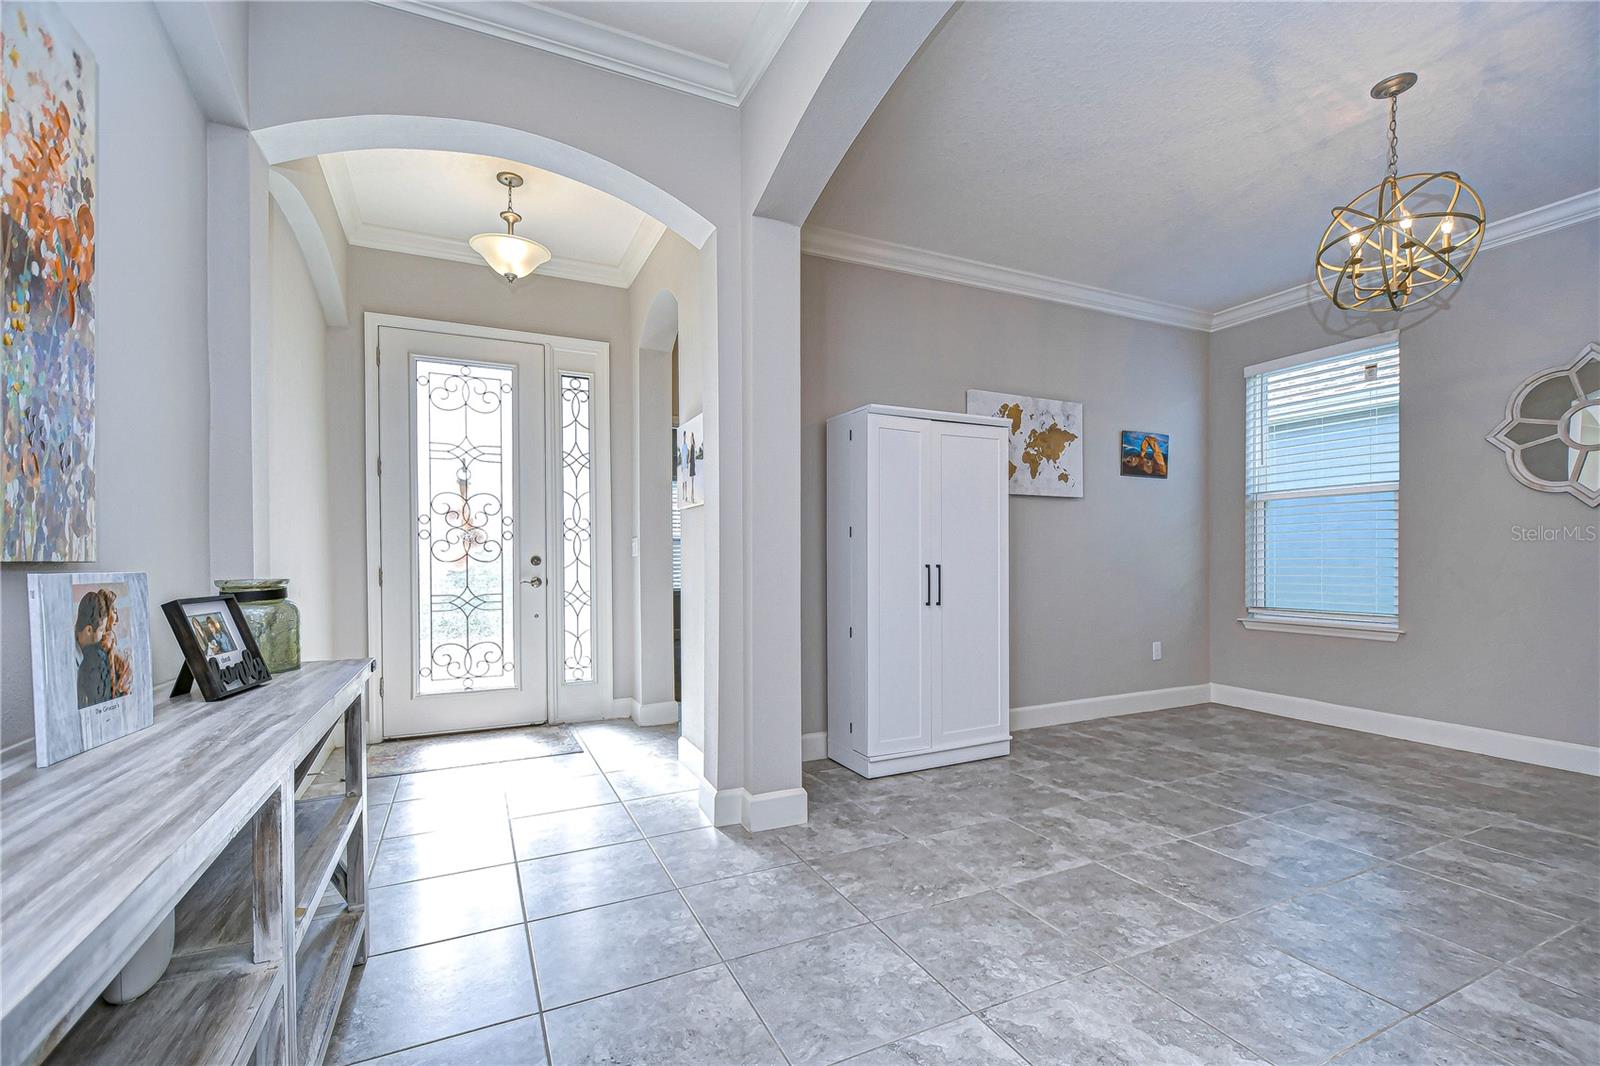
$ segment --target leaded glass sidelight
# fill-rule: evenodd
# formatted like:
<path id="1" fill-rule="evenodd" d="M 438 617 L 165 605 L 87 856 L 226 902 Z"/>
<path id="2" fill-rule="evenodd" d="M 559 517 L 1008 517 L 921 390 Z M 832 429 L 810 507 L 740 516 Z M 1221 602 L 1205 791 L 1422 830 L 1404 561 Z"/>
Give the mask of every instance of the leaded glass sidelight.
<path id="1" fill-rule="evenodd" d="M 561 584 L 562 622 L 562 676 L 564 683 L 581 683 L 595 680 L 593 603 L 594 599 L 593 426 L 593 379 L 588 375 L 563 372 L 560 376 L 561 464 L 561 517 L 563 544 Z"/>
<path id="2" fill-rule="evenodd" d="M 415 434 L 412 451 L 416 473 L 417 604 L 418 618 L 417 694 L 424 695 L 515 688 L 514 503 L 515 437 L 513 427 L 515 367 L 423 358 L 415 360 Z"/>

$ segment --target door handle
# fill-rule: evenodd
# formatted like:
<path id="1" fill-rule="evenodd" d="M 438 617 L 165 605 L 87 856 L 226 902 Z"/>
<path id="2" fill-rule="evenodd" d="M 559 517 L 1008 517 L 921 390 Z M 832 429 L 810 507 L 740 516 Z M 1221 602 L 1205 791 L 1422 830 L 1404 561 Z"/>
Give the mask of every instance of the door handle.
<path id="1" fill-rule="evenodd" d="M 526 579 L 522 582 L 533 588 L 540 588 L 543 584 L 543 578 L 536 576 L 528 579 Z"/>
<path id="2" fill-rule="evenodd" d="M 925 563 L 925 599 L 924 606 L 932 606 L 932 579 L 931 566 Z"/>
<path id="3" fill-rule="evenodd" d="M 937 574 L 938 586 L 937 596 L 935 606 L 942 606 L 942 564 L 935 564 L 935 569 Z"/>

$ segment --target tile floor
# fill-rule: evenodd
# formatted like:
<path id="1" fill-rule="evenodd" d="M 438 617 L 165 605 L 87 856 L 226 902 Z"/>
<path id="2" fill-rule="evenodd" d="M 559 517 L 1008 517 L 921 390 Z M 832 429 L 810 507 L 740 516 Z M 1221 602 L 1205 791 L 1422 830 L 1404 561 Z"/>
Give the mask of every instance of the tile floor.
<path id="1" fill-rule="evenodd" d="M 433 1063 L 879 1063 L 1592 1063 L 1600 1061 L 1600 782 L 1590 778 L 1209 705 L 1018 733 L 1010 758 L 871 781 L 826 761 L 805 765 L 811 824 L 759 835 L 707 825 L 670 731 L 607 723 L 570 727 L 582 750 L 525 759 L 527 740 L 451 747 L 483 762 L 373 779 L 372 958 L 355 975 L 333 1039 L 331 1062 Z"/>

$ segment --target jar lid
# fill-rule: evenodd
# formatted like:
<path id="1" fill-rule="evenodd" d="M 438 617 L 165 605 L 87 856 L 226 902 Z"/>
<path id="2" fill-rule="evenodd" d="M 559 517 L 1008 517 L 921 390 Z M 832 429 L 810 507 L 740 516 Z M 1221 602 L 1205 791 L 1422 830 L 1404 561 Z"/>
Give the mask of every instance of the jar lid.
<path id="1" fill-rule="evenodd" d="M 252 578 L 248 579 L 220 579 L 213 582 L 219 591 L 227 593 L 287 590 L 289 582 L 288 578 Z"/>

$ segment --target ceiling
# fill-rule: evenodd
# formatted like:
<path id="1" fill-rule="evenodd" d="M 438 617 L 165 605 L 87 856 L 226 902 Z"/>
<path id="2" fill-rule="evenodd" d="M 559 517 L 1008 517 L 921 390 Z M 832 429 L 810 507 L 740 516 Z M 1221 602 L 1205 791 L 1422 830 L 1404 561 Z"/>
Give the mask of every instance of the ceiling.
<path id="1" fill-rule="evenodd" d="M 473 234 L 504 229 L 498 214 L 505 207 L 505 188 L 496 183 L 495 173 L 509 170 L 522 176 L 526 183 L 515 192 L 514 207 L 523 217 L 515 232 L 546 245 L 554 256 L 537 274 L 620 287 L 629 287 L 665 229 L 660 222 L 609 194 L 549 171 L 502 159 L 458 153 L 418 150 L 372 149 L 319 156 L 347 240 L 353 245 L 484 265 L 466 243 Z"/>
<path id="2" fill-rule="evenodd" d="M 677 0 L 622 2 L 599 0 L 536 3 L 523 0 L 376 0 L 387 6 L 490 35 L 737 107 L 768 66 L 803 8 L 806 0 L 737 0 L 733 2 L 684 2 Z"/>
<path id="3" fill-rule="evenodd" d="M 1119 301 L 1142 316 L 1192 325 L 1289 288 L 1301 293 L 1330 210 L 1376 182 L 1385 164 L 1386 108 L 1367 94 L 1373 82 L 1396 71 L 1415 70 L 1421 79 L 1399 104 L 1401 170 L 1457 169 L 1481 194 L 1496 238 L 1495 222 L 1600 188 L 1600 4 L 972 3 L 958 7 L 901 75 L 835 173 L 808 221 L 807 250 L 968 280 L 1007 279 L 1008 291 L 1077 293 L 1114 309 Z M 1551 211 L 1593 213 L 1599 194 Z"/>

